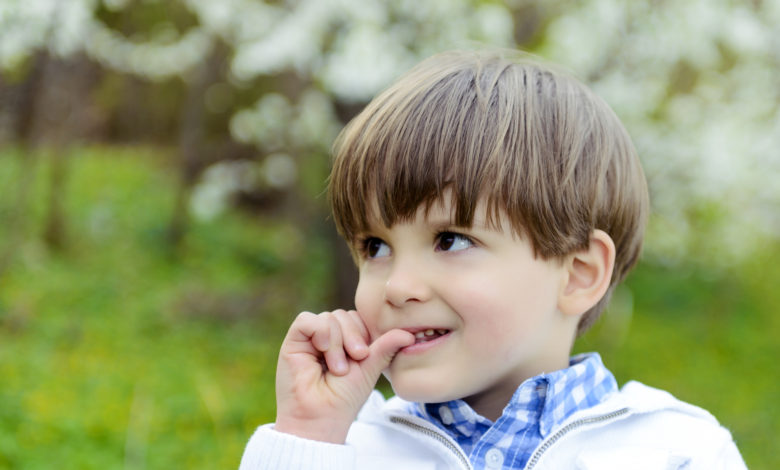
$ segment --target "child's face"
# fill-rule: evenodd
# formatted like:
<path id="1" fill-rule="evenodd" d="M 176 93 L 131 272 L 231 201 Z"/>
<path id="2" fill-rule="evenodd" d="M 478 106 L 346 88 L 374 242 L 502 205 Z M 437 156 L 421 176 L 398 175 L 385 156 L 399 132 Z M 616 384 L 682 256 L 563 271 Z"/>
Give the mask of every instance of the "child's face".
<path id="1" fill-rule="evenodd" d="M 373 339 L 391 329 L 404 329 L 423 337 L 415 344 L 400 350 L 385 373 L 399 396 L 413 401 L 436 402 L 462 398 L 486 417 L 500 413 L 520 383 L 532 376 L 566 367 L 577 320 L 559 312 L 556 303 L 565 286 L 566 270 L 560 261 L 535 259 L 529 242 L 512 233 L 506 219 L 498 230 L 485 225 L 485 204 L 479 204 L 472 229 L 452 225 L 450 203 L 432 206 L 426 218 L 421 208 L 412 220 L 388 227 L 376 226 L 366 236 L 360 266 L 360 278 L 356 293 L 356 306 Z"/>

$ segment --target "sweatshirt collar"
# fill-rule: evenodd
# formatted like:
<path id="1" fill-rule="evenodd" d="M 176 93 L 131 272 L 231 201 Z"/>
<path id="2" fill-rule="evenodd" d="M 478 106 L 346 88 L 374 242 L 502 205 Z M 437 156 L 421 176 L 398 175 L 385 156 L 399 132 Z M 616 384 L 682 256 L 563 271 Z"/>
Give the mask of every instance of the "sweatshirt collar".
<path id="1" fill-rule="evenodd" d="M 618 389 L 613 375 L 604 366 L 598 353 L 587 353 L 572 357 L 568 368 L 548 373 L 544 373 L 526 380 L 520 385 L 503 411 L 502 416 L 494 423 L 480 415 L 461 399 L 442 403 L 418 403 L 414 405 L 413 413 L 427 419 L 446 432 L 460 443 L 465 445 L 467 441 L 475 442 L 500 420 L 502 429 L 516 431 L 538 426 L 538 431 L 542 438 L 546 437 L 554 428 L 576 412 L 598 405 Z"/>

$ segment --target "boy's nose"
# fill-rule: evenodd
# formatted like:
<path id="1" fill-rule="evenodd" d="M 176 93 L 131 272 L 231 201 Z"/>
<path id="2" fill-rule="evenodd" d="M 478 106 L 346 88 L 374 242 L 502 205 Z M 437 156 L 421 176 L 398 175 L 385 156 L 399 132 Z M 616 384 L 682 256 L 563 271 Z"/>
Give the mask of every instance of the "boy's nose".
<path id="1" fill-rule="evenodd" d="M 429 300 L 431 293 L 431 289 L 429 285 L 425 280 L 420 266 L 417 266 L 413 263 L 398 263 L 397 260 L 385 285 L 385 298 L 388 303 L 396 307 L 401 307 L 410 302 L 423 302 Z"/>

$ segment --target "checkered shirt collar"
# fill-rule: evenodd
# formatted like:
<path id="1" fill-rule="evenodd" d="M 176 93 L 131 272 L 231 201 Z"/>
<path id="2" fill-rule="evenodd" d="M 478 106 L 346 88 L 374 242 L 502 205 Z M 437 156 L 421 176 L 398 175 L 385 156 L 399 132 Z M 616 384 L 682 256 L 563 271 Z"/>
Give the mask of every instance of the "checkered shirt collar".
<path id="1" fill-rule="evenodd" d="M 612 374 L 605 368 L 598 353 L 588 353 L 572 357 L 568 368 L 536 376 L 527 380 L 520 385 L 505 408 L 501 417 L 494 423 L 476 412 L 461 399 L 443 403 L 415 403 L 411 412 L 428 420 L 445 431 L 459 443 L 469 454 L 483 437 L 490 433 L 491 439 L 496 439 L 496 428 L 502 436 L 498 440 L 508 444 L 515 441 L 518 434 L 522 434 L 524 440 L 541 441 L 557 426 L 574 413 L 594 406 L 600 403 L 609 395 L 617 390 L 617 384 Z"/>
<path id="2" fill-rule="evenodd" d="M 577 411 L 587 409 L 599 404 L 609 395 L 617 391 L 618 387 L 615 379 L 611 372 L 604 366 L 600 357 L 597 353 L 589 353 L 575 356 L 570 359 L 570 368 L 542 375 L 541 379 L 546 386 L 545 397 L 545 403 L 540 418 L 540 432 L 544 438 L 556 427 Z"/>

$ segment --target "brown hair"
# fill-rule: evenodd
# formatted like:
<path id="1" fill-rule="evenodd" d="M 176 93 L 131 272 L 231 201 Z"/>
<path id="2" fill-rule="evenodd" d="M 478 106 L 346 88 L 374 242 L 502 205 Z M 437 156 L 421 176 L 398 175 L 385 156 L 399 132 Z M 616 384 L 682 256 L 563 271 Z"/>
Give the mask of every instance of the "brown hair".
<path id="1" fill-rule="evenodd" d="M 454 224 L 470 227 L 479 198 L 487 200 L 489 222 L 495 224 L 504 213 L 517 234 L 528 237 L 537 256 L 547 259 L 558 258 L 587 247 L 594 228 L 607 232 L 616 244 L 616 257 L 610 289 L 601 301 L 582 316 L 577 334 L 584 332 L 604 309 L 614 288 L 638 260 L 649 206 L 645 179 L 630 136 L 607 104 L 573 77 L 511 51 L 459 51 L 436 55 L 419 64 L 377 97 L 345 127 L 334 144 L 334 161 L 328 191 L 337 228 L 353 248 L 357 237 L 377 218 L 387 226 L 414 216 L 420 204 L 428 207 L 450 189 L 455 210 Z"/>

